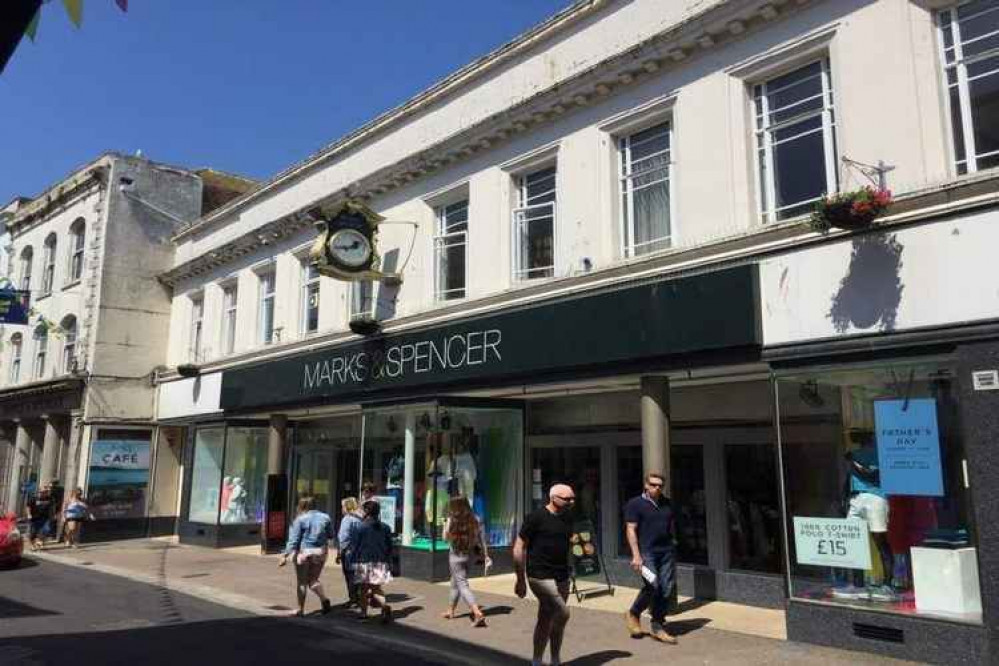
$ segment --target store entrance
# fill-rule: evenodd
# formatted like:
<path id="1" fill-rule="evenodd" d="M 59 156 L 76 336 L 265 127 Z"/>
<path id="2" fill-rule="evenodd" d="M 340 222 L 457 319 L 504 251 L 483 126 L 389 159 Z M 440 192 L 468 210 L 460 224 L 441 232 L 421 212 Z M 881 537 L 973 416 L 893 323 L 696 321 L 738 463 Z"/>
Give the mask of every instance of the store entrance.
<path id="1" fill-rule="evenodd" d="M 317 508 L 331 516 L 338 525 L 341 517 L 340 501 L 346 497 L 358 495 L 358 486 L 359 450 L 332 450 L 322 447 L 308 447 L 297 450 L 294 457 L 293 477 L 294 481 L 294 503 L 299 498 L 307 495 L 315 498 Z"/>

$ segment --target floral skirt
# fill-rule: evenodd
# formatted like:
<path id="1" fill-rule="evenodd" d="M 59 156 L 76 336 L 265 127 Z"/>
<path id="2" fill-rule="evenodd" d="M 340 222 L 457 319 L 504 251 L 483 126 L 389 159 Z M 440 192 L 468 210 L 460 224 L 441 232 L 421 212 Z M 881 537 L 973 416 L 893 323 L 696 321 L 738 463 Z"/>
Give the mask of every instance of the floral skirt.
<path id="1" fill-rule="evenodd" d="M 356 584 L 379 585 L 384 585 L 392 581 L 393 577 L 388 563 L 380 562 L 373 562 L 371 563 L 358 563 L 354 564 L 354 580 Z"/>

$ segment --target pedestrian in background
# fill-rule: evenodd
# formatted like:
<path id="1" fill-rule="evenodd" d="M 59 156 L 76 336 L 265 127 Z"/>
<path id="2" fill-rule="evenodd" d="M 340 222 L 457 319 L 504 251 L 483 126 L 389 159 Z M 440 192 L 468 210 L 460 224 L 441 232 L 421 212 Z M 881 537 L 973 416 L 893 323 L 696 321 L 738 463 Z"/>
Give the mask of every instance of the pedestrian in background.
<path id="1" fill-rule="evenodd" d="M 550 644 L 551 666 L 561 665 L 560 651 L 566 626 L 570 616 L 567 602 L 569 591 L 569 554 L 571 531 L 569 513 L 576 500 L 574 490 L 569 485 L 557 484 L 550 489 L 549 502 L 526 517 L 514 545 L 513 556 L 516 573 L 515 595 L 525 598 L 528 585 L 540 603 L 533 638 L 533 653 L 532 666 L 540 666 L 546 646 Z"/>
<path id="2" fill-rule="evenodd" d="M 36 551 L 42 549 L 44 545 L 44 538 L 50 528 L 53 511 L 52 499 L 49 486 L 45 485 L 38 493 L 27 502 L 26 508 L 29 521 L 29 539 L 32 549 Z"/>
<path id="3" fill-rule="evenodd" d="M 312 590 L 320 599 L 323 614 L 329 613 L 331 605 L 319 580 L 328 555 L 328 544 L 334 537 L 332 521 L 327 514 L 316 509 L 314 497 L 305 496 L 299 499 L 296 518 L 292 524 L 287 545 L 279 561 L 279 567 L 285 566 L 290 555 L 294 558 L 297 584 L 296 589 L 299 610 L 293 614 L 300 617 L 304 615 L 304 608 L 308 590 Z"/>
<path id="4" fill-rule="evenodd" d="M 449 543 L 449 564 L 451 585 L 448 610 L 441 615 L 449 620 L 454 617 L 459 599 L 463 600 L 469 607 L 474 627 L 486 627 L 485 617 L 468 584 L 468 572 L 471 559 L 475 553 L 486 563 L 488 554 L 481 523 L 472 511 L 467 498 L 460 496 L 450 499 L 448 515 L 445 521 L 443 536 Z"/>
<path id="5" fill-rule="evenodd" d="M 646 475 L 643 494 L 630 500 L 625 507 L 626 536 L 632 555 L 631 567 L 643 578 L 643 586 L 625 617 L 627 629 L 633 638 L 640 638 L 643 634 L 641 627 L 641 615 L 651 604 L 652 626 L 651 637 L 663 643 L 676 644 L 678 640 L 666 631 L 665 619 L 672 601 L 675 583 L 675 517 L 671 503 L 664 495 L 664 476 L 657 472 L 651 472 Z"/>
<path id="6" fill-rule="evenodd" d="M 342 516 L 337 535 L 338 539 L 338 550 L 335 562 L 341 566 L 348 597 L 347 607 L 358 604 L 357 586 L 354 581 L 353 566 L 354 562 L 351 538 L 351 529 L 362 521 L 358 511 L 359 505 L 356 497 L 348 497 L 341 500 Z"/>
<path id="7" fill-rule="evenodd" d="M 82 488 L 76 487 L 72 492 L 63 510 L 64 524 L 64 535 L 67 546 L 73 548 L 77 548 L 81 532 L 82 522 L 88 518 L 93 519 L 88 506 L 83 499 L 83 492 Z"/>
<path id="8" fill-rule="evenodd" d="M 367 619 L 369 607 L 380 608 L 382 623 L 389 623 L 392 619 L 392 610 L 386 601 L 383 586 L 391 582 L 392 533 L 380 519 L 380 506 L 377 501 L 369 500 L 361 505 L 362 518 L 361 522 L 353 525 L 349 540 L 354 561 L 355 582 L 358 586 L 358 601 L 361 619 Z"/>

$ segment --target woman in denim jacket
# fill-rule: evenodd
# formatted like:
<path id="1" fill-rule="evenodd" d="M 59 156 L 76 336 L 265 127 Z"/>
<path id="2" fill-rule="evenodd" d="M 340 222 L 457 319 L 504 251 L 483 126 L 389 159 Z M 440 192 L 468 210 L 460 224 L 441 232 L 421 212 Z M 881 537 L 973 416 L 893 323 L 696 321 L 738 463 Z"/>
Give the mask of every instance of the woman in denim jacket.
<path id="1" fill-rule="evenodd" d="M 348 596 L 346 607 L 358 604 L 357 586 L 354 582 L 353 566 L 354 562 L 353 555 L 353 545 L 351 541 L 351 531 L 353 526 L 361 522 L 357 497 L 346 497 L 341 501 L 342 517 L 337 535 L 338 541 L 338 550 L 335 562 L 341 565 Z"/>
<path id="2" fill-rule="evenodd" d="M 314 497 L 301 497 L 298 503 L 298 513 L 292 525 L 286 547 L 279 561 L 279 567 L 285 566 L 289 556 L 294 556 L 297 584 L 296 590 L 299 609 L 294 615 L 299 617 L 303 615 L 307 591 L 310 589 L 320 598 L 324 615 L 330 611 L 331 603 L 324 593 L 322 585 L 319 580 L 328 555 L 328 542 L 335 538 L 331 519 L 326 513 L 316 510 Z"/>

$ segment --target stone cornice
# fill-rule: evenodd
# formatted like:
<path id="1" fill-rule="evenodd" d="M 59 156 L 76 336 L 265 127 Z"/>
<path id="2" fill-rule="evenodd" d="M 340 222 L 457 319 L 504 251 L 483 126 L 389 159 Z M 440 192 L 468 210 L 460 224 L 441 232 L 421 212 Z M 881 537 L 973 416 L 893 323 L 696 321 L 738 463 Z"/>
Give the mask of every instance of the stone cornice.
<path id="1" fill-rule="evenodd" d="M 296 231 L 304 226 L 301 221 L 313 207 L 324 205 L 335 205 L 346 198 L 370 199 L 399 188 L 554 120 L 576 108 L 596 103 L 616 91 L 637 85 L 662 71 L 685 66 L 688 60 L 718 48 L 794 11 L 812 0 L 734 0 L 711 8 L 582 72 L 433 145 L 358 179 L 318 200 L 310 202 L 291 214 L 270 222 L 234 240 L 186 262 L 161 275 L 160 280 L 169 286 L 212 270 L 237 257 L 259 248 L 262 243 L 254 241 L 266 227 L 265 238 L 288 224 Z M 175 236 L 178 241 L 211 220 L 214 216 Z M 309 164 L 314 166 L 338 152 L 331 149 Z M 257 190 L 246 194 L 244 204 L 261 193 Z"/>

